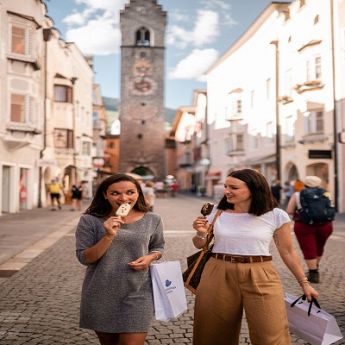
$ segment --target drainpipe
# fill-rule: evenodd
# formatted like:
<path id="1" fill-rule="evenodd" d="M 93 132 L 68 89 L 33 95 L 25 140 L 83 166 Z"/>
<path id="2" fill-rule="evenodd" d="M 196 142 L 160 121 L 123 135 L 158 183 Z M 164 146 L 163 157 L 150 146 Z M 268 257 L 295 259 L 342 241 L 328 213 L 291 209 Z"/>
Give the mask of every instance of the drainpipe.
<path id="1" fill-rule="evenodd" d="M 73 123 L 72 122 L 73 130 L 73 160 L 74 172 L 72 177 L 72 181 L 70 181 L 70 183 L 69 190 L 71 186 L 72 185 L 77 183 L 77 161 L 76 157 L 78 153 L 77 154 L 77 150 L 76 143 L 77 143 L 76 138 L 76 112 L 75 93 L 75 85 L 78 78 L 72 76 L 71 81 L 71 82 L 73 86 L 72 91 L 72 103 L 73 115 L 72 119 Z"/>
<path id="2" fill-rule="evenodd" d="M 47 75 L 47 53 L 48 51 L 47 46 L 48 42 L 51 38 L 51 28 L 43 28 L 44 54 L 44 87 L 43 118 L 43 146 L 40 151 L 39 156 L 40 160 L 42 160 L 46 148 L 47 122 L 47 80 L 48 76 Z M 37 207 L 40 208 L 42 207 L 42 186 L 43 172 L 43 168 L 40 161 L 39 171 L 38 192 L 38 200 Z"/>
<path id="3" fill-rule="evenodd" d="M 280 82 L 279 73 L 279 40 L 275 40 L 270 42 L 271 45 L 272 43 L 275 47 L 275 111 L 276 133 L 276 139 L 275 143 L 276 159 L 276 176 L 278 180 L 281 180 L 281 149 L 280 151 L 281 145 L 281 130 L 279 110 L 279 86 Z"/>
<path id="4" fill-rule="evenodd" d="M 330 0 L 330 11 L 331 33 L 331 43 L 332 65 L 332 87 L 333 109 L 333 151 L 334 155 L 333 159 L 334 165 L 334 203 L 336 211 L 338 211 L 338 197 L 339 193 L 338 182 L 338 138 L 337 117 L 337 113 L 336 90 L 336 84 L 335 61 L 334 37 L 334 9 L 333 11 L 334 5 L 333 0 Z"/>

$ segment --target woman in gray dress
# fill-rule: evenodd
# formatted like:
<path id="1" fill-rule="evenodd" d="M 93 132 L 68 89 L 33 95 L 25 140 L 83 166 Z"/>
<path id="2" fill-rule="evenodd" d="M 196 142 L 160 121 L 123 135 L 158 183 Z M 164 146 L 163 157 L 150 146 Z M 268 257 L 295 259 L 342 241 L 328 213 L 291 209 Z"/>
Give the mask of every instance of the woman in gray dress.
<path id="1" fill-rule="evenodd" d="M 80 327 L 95 330 L 101 345 L 143 345 L 154 313 L 152 290 L 149 269 L 150 264 L 161 257 L 164 248 L 163 225 L 159 215 L 149 212 L 149 207 L 146 203 L 139 183 L 133 178 L 125 174 L 116 174 L 105 179 L 99 186 L 89 207 L 79 220 L 76 232 L 76 252 L 78 260 L 87 267 L 82 289 L 80 315 Z M 116 215 L 118 208 L 129 203 L 129 213 L 125 215 Z"/>

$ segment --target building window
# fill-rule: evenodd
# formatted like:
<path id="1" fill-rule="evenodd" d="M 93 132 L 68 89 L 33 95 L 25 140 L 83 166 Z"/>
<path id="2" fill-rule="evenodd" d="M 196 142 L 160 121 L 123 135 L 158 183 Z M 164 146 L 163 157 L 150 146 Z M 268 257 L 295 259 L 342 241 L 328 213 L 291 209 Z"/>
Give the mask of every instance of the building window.
<path id="1" fill-rule="evenodd" d="M 30 20 L 20 16 L 9 14 L 8 19 L 8 55 L 14 55 L 18 58 L 24 59 L 27 58 L 32 58 L 33 50 L 33 45 L 32 41 L 33 35 L 36 29 L 34 22 Z"/>
<path id="2" fill-rule="evenodd" d="M 136 45 L 141 46 L 150 46 L 150 34 L 149 30 L 143 27 L 138 30 L 137 29 L 136 36 Z"/>
<path id="3" fill-rule="evenodd" d="M 254 149 L 258 149 L 259 148 L 260 136 L 258 133 L 254 133 L 253 136 L 253 147 Z"/>
<path id="4" fill-rule="evenodd" d="M 271 95 L 271 78 L 267 78 L 269 79 L 266 79 L 266 99 L 269 100 Z"/>
<path id="5" fill-rule="evenodd" d="M 243 134 L 233 133 L 235 134 L 230 134 L 230 135 L 226 140 L 226 146 L 227 152 L 242 151 L 244 150 L 244 136 Z"/>
<path id="6" fill-rule="evenodd" d="M 321 58 L 320 56 L 316 56 L 314 61 L 315 63 L 315 79 L 319 80 L 320 78 L 321 80 Z"/>
<path id="7" fill-rule="evenodd" d="M 314 56 L 306 61 L 306 75 L 307 81 L 318 80 L 320 80 L 322 76 L 322 72 L 321 74 L 322 69 L 322 65 L 321 56 L 317 55 L 318 56 Z"/>
<path id="8" fill-rule="evenodd" d="M 250 94 L 250 100 L 251 108 L 255 107 L 254 106 L 255 98 L 255 92 L 253 89 Z"/>
<path id="9" fill-rule="evenodd" d="M 72 130 L 64 129 L 55 129 L 54 132 L 54 144 L 56 148 L 72 148 L 74 147 L 73 140 L 73 132 Z"/>
<path id="10" fill-rule="evenodd" d="M 274 131 L 273 122 L 271 121 L 266 124 L 266 135 L 268 139 L 269 142 L 273 142 L 275 137 L 274 135 Z"/>
<path id="11" fill-rule="evenodd" d="M 24 55 L 28 53 L 26 47 L 26 35 L 25 28 L 14 26 L 12 26 L 11 39 L 11 52 L 15 54 L 20 54 Z"/>
<path id="12" fill-rule="evenodd" d="M 236 107 L 235 112 L 236 110 L 236 114 L 242 114 L 242 100 L 238 99 L 237 99 L 235 103 Z"/>
<path id="13" fill-rule="evenodd" d="M 305 123 L 304 124 L 305 128 L 305 132 L 308 134 L 316 134 L 323 133 L 324 131 L 324 122 L 323 111 L 314 111 L 307 113 L 304 119 L 305 119 Z"/>
<path id="14" fill-rule="evenodd" d="M 72 87 L 63 85 L 54 85 L 54 101 L 57 102 L 61 102 L 72 103 Z"/>
<path id="15" fill-rule="evenodd" d="M 91 143 L 86 141 L 83 141 L 82 144 L 82 154 L 85 155 L 91 155 Z"/>
<path id="16" fill-rule="evenodd" d="M 36 125 L 37 120 L 38 116 L 37 104 L 35 98 L 28 95 L 18 94 L 11 94 L 10 117 L 10 122 L 20 123 L 30 125 Z"/>
<path id="17" fill-rule="evenodd" d="M 293 117 L 294 116 L 290 115 L 285 118 L 285 127 L 284 125 L 285 133 L 285 140 L 286 142 L 290 142 L 294 140 L 294 131 L 295 133 L 294 126 L 294 122 Z"/>
<path id="18" fill-rule="evenodd" d="M 11 122 L 24 123 L 25 123 L 25 95 L 16 94 L 12 94 L 11 97 L 11 113 L 10 118 Z"/>

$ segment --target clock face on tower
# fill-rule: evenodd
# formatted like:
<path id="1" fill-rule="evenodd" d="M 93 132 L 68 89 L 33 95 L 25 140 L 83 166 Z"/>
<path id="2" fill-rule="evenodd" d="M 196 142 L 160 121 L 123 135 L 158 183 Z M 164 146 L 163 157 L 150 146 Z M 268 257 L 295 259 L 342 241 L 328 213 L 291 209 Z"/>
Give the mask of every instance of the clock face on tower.
<path id="1" fill-rule="evenodd" d="M 133 75 L 135 75 L 131 78 L 130 85 L 130 89 L 133 95 L 149 95 L 153 93 L 156 89 L 156 82 L 149 76 L 152 72 L 152 67 L 149 61 L 145 59 L 141 59 L 133 65 Z"/>
<path id="2" fill-rule="evenodd" d="M 139 95 L 148 95 L 152 93 L 154 91 L 155 87 L 155 82 L 149 77 L 143 76 L 139 76 L 134 78 L 133 79 L 131 87 L 133 93 Z"/>

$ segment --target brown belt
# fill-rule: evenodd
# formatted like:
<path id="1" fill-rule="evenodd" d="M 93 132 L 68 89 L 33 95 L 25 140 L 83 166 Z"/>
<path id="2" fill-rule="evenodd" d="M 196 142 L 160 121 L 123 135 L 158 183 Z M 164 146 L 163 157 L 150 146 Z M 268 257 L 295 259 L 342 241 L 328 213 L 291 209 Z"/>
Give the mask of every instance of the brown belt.
<path id="1" fill-rule="evenodd" d="M 272 260 L 272 256 L 244 256 L 227 254 L 219 253 L 212 253 L 212 257 L 213 257 L 220 260 L 228 261 L 234 263 L 248 263 L 259 262 L 270 261 Z"/>

